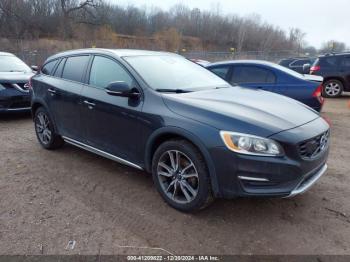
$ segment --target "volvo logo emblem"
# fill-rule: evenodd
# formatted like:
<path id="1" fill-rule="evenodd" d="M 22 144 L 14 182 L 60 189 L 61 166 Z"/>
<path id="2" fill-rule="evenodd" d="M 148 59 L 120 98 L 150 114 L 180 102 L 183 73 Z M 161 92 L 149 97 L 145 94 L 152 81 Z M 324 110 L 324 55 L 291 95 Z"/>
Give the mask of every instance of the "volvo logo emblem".
<path id="1" fill-rule="evenodd" d="M 321 151 L 324 150 L 327 144 L 328 139 L 328 135 L 327 133 L 323 135 L 320 140 L 320 144 L 319 147 Z"/>

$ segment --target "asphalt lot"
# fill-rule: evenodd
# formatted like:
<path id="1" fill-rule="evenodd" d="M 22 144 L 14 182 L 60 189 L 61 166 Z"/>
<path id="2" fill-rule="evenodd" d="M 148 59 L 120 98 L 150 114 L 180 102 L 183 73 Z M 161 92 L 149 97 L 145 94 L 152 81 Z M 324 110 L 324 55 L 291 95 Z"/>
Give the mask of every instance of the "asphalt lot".
<path id="1" fill-rule="evenodd" d="M 327 100 L 324 113 L 332 122 L 332 145 L 327 174 L 306 194 L 290 199 L 252 199 L 218 200 L 206 210 L 194 215 L 181 213 L 166 205 L 153 187 L 151 176 L 68 145 L 58 151 L 47 151 L 41 148 L 36 139 L 32 122 L 29 116 L 0 116 L 0 254 L 171 254 L 350 254 L 350 109 L 347 105 L 350 96 L 339 99 Z M 74 249 L 66 249 L 69 240 L 76 240 Z"/>

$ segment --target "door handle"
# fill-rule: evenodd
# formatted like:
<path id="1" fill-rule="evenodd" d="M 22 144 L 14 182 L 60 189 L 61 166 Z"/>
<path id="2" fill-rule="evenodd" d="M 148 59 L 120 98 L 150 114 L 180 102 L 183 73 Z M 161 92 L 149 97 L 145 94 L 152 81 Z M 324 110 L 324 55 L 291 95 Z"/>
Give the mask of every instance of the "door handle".
<path id="1" fill-rule="evenodd" d="M 52 94 L 56 94 L 57 92 L 57 91 L 51 88 L 50 87 L 47 91 Z"/>
<path id="2" fill-rule="evenodd" d="M 90 102 L 86 100 L 85 99 L 84 104 L 88 105 L 89 110 L 90 109 L 94 109 L 93 108 L 95 105 L 95 103 Z"/>

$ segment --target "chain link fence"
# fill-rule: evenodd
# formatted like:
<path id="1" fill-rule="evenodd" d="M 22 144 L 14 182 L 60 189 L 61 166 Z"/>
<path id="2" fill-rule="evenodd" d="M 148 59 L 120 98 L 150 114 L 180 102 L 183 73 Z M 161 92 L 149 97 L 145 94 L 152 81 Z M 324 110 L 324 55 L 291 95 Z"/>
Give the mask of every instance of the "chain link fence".
<path id="1" fill-rule="evenodd" d="M 51 52 L 45 51 L 37 51 L 33 50 L 35 51 L 27 51 L 15 52 L 14 54 L 17 56 L 29 65 L 29 66 L 34 65 L 38 66 L 42 65 L 45 60 L 50 56 L 53 55 Z"/>
<path id="2" fill-rule="evenodd" d="M 180 54 L 190 59 L 201 59 L 213 62 L 228 60 L 265 60 L 273 62 L 278 62 L 282 59 L 290 57 L 294 57 L 301 56 L 296 53 L 288 50 L 282 51 L 252 51 L 230 52 L 190 52 L 192 51 L 186 52 L 181 52 Z"/>

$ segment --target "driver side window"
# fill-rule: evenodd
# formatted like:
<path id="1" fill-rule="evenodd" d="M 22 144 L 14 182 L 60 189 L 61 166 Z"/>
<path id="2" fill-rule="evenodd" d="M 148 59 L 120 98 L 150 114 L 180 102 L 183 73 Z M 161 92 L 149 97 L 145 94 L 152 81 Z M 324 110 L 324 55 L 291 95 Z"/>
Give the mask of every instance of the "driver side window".
<path id="1" fill-rule="evenodd" d="M 101 88 L 105 88 L 112 82 L 123 81 L 130 85 L 132 84 L 133 80 L 132 78 L 124 68 L 116 62 L 111 59 L 105 57 L 99 56 L 95 56 L 91 67 L 89 83 L 90 85 Z"/>

